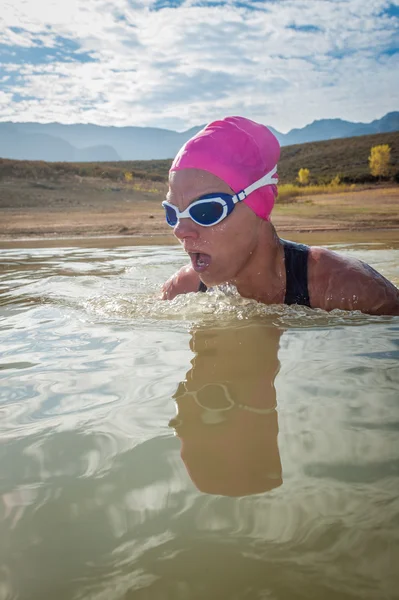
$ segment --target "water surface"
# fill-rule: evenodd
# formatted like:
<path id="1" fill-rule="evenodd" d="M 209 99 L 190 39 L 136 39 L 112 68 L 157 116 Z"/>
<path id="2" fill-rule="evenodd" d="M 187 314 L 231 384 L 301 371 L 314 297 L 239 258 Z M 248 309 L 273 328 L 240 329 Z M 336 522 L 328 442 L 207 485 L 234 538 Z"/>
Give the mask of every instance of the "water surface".
<path id="1" fill-rule="evenodd" d="M 186 260 L 180 248 L 171 246 L 144 246 L 98 240 L 85 247 L 70 242 L 63 247 L 7 247 L 0 251 L 0 600 L 84 600 L 227 598 L 292 599 L 398 598 L 399 581 L 399 319 L 333 311 L 329 314 L 304 308 L 267 307 L 241 299 L 228 289 L 177 298 L 172 302 L 159 302 L 159 284 Z M 327 241 L 329 247 L 365 260 L 399 285 L 399 243 L 392 234 L 388 240 Z"/>

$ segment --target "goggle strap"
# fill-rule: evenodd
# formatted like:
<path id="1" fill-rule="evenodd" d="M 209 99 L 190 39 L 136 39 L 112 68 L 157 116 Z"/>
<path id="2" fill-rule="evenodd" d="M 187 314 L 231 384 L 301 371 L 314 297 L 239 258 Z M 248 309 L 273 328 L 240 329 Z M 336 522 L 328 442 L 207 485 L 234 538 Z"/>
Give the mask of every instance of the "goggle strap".
<path id="1" fill-rule="evenodd" d="M 278 179 L 272 177 L 277 171 L 277 164 L 274 168 L 260 179 L 249 186 L 237 194 L 233 197 L 233 201 L 241 201 L 245 199 L 249 194 L 261 187 L 268 185 L 278 184 Z"/>

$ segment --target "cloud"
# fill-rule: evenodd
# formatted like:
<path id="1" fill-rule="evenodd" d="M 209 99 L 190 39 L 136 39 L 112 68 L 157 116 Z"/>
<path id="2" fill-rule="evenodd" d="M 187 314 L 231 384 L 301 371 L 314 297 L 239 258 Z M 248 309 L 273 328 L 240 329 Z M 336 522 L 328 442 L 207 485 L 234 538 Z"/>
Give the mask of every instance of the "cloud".
<path id="1" fill-rule="evenodd" d="M 25 64 L 39 64 L 57 62 L 69 62 L 73 61 L 86 62 L 93 62 L 94 60 L 88 52 L 79 52 L 79 46 L 74 40 L 65 38 L 61 36 L 48 36 L 47 41 L 37 38 L 29 40 L 32 43 L 20 44 L 0 44 L 0 50 L 3 65 L 12 63 Z M 26 38 L 25 42 L 28 42 Z"/>
<path id="2" fill-rule="evenodd" d="M 40 4 L 29 0 L 3 1 L 0 35 L 3 68 L 0 72 L 0 119 L 75 122 L 121 125 L 149 125 L 183 129 L 229 114 L 241 114 L 271 125 L 282 131 L 301 126 L 318 118 L 333 117 L 369 121 L 397 108 L 399 85 L 393 73 L 398 71 L 398 2 L 379 0 L 298 0 L 270 1 L 146 0 L 77 0 L 67 3 L 57 0 L 44 0 Z"/>

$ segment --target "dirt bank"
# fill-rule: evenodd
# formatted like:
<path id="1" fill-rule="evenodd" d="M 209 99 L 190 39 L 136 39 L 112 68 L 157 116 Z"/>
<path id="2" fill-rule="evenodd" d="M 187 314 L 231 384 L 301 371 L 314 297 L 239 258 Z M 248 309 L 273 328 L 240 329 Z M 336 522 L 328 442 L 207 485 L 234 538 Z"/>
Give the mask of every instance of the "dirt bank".
<path id="1" fill-rule="evenodd" d="M 55 182 L 43 182 L 14 179 L 0 181 L 0 238 L 5 239 L 46 237 L 101 236 L 172 236 L 170 228 L 166 225 L 162 208 L 160 204 L 166 193 L 164 184 L 148 182 L 134 185 L 118 184 L 100 179 L 71 177 Z M 349 192 L 308 196 L 295 201 L 276 205 L 272 220 L 279 232 L 332 231 L 354 230 L 399 229 L 399 186 L 367 188 Z"/>

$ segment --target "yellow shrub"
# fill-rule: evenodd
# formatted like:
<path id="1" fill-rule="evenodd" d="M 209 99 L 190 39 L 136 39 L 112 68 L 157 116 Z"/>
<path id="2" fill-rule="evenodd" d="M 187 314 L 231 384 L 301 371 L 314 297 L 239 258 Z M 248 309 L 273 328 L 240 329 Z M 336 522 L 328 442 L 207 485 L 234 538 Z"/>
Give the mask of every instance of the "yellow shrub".
<path id="1" fill-rule="evenodd" d="M 312 185 L 305 187 L 292 184 L 282 184 L 278 186 L 278 197 L 277 202 L 286 202 L 291 199 L 318 194 L 326 194 L 340 192 L 346 192 L 355 190 L 358 187 L 354 184 L 348 185 L 344 184 Z"/>
<path id="2" fill-rule="evenodd" d="M 309 169 L 305 168 L 301 168 L 298 172 L 298 174 L 297 178 L 300 184 L 305 185 L 307 185 L 309 182 L 310 173 Z"/>
<path id="3" fill-rule="evenodd" d="M 371 148 L 371 152 L 369 158 L 369 163 L 370 171 L 373 176 L 385 176 L 389 174 L 390 152 L 391 150 L 388 144 L 384 144 L 382 145 L 378 145 Z"/>
<path id="4" fill-rule="evenodd" d="M 340 185 L 341 181 L 341 179 L 339 175 L 337 175 L 331 180 L 330 185 L 332 187 L 336 187 Z"/>
<path id="5" fill-rule="evenodd" d="M 133 174 L 130 172 L 125 172 L 124 175 L 125 182 L 129 183 L 130 182 L 133 180 Z"/>
<path id="6" fill-rule="evenodd" d="M 292 184 L 283 184 L 278 186 L 278 201 L 286 201 L 290 199 L 298 196 L 301 195 L 301 194 L 303 190 L 297 186 L 296 186 Z"/>

